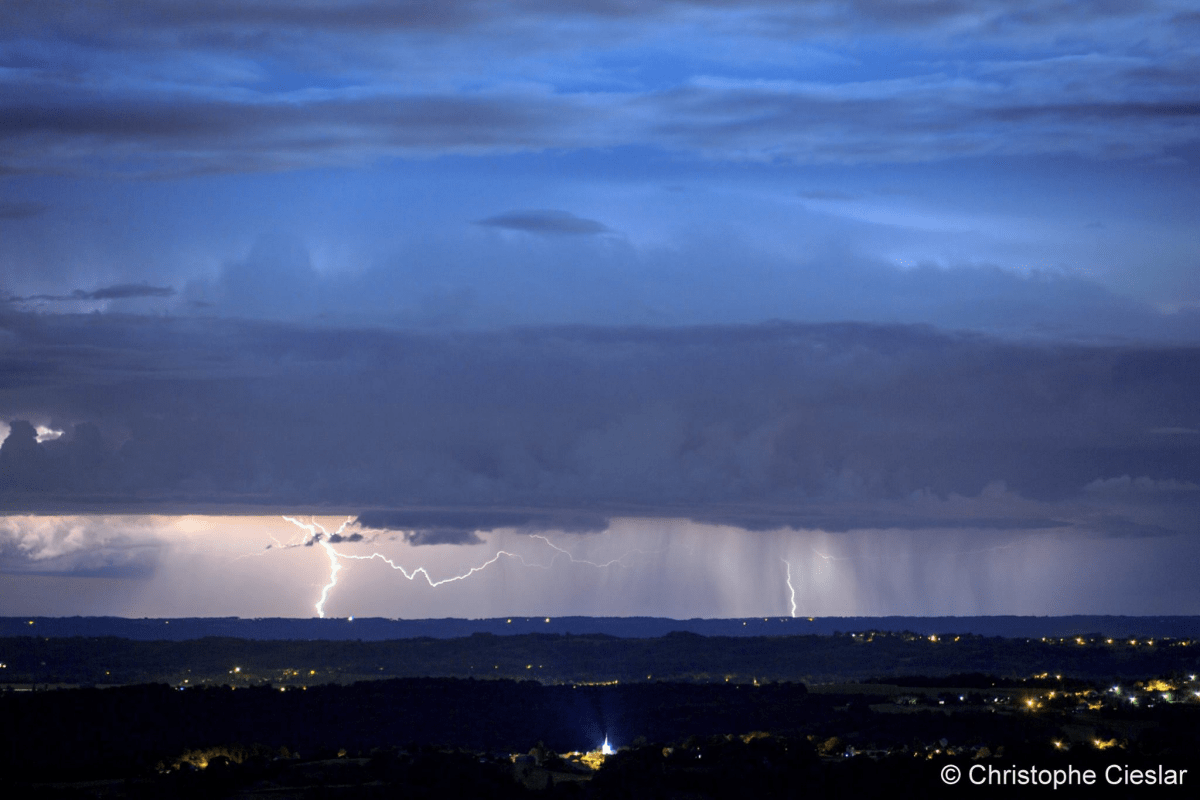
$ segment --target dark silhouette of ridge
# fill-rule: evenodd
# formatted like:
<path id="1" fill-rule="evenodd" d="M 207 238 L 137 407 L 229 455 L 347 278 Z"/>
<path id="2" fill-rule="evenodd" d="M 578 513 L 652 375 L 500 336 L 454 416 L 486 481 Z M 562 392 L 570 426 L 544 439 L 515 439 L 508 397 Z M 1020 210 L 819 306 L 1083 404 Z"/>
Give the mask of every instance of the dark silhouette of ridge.
<path id="1" fill-rule="evenodd" d="M 130 639 L 179 641 L 214 636 L 264 640 L 347 640 L 380 641 L 415 638 L 457 638 L 479 633 L 514 635 L 534 633 L 569 634 L 602 634 L 622 638 L 655 638 L 679 631 L 707 636 L 829 635 L 838 632 L 867 631 L 908 631 L 924 635 L 952 633 L 1031 638 L 1098 634 L 1115 637 L 1200 638 L 1200 617 L 1196 616 L 1076 616 L 886 617 L 763 617 L 744 619 L 698 619 L 680 620 L 650 617 L 521 617 L 486 619 L 433 619 L 399 620 L 379 618 L 220 618 L 0 617 L 0 637 L 31 635 L 55 637 L 84 636 L 112 636 Z"/>

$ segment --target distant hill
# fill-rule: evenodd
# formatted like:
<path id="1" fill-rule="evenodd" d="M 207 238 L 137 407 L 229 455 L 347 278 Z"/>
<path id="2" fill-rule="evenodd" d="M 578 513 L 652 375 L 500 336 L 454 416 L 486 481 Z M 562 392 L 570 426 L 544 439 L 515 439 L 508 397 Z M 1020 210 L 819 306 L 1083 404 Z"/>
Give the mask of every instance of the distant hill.
<path id="1" fill-rule="evenodd" d="M 655 638 L 677 631 L 709 636 L 827 635 L 837 632 L 868 631 L 909 631 L 923 635 L 957 633 L 1016 638 L 1055 637 L 1094 634 L 1116 637 L 1200 638 L 1200 616 L 1063 616 L 895 617 L 852 617 L 716 619 L 681 620 L 647 617 L 521 617 L 473 620 L 455 619 L 394 620 L 379 618 L 322 619 L 276 618 L 214 618 L 134 619 L 115 617 L 0 617 L 0 637 L 21 636 L 64 637 L 77 636 L 114 636 L 128 639 L 180 641 L 214 636 L 264 640 L 349 640 L 378 641 L 415 638 L 457 638 L 479 633 L 514 635 L 534 633 L 569 634 L 602 634 L 623 638 Z"/>

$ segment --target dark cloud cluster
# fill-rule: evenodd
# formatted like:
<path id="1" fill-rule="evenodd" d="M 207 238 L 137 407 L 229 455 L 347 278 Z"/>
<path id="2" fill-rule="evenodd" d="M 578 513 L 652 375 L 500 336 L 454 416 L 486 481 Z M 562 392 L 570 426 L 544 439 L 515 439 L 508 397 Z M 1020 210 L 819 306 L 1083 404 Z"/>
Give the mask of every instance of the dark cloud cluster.
<path id="1" fill-rule="evenodd" d="M 603 531 L 608 527 L 608 519 L 600 515 L 575 512 L 555 512 L 551 510 L 481 509 L 417 509 L 368 511 L 358 515 L 355 521 L 363 529 L 401 531 L 407 543 L 415 545 L 436 544 L 480 544 L 483 540 L 477 535 L 505 527 L 529 532 L 558 531 L 573 533 L 591 533 Z"/>
<path id="2" fill-rule="evenodd" d="M 652 139 L 669 146 L 725 159 L 738 152 L 749 158 L 810 163 L 866 163 L 935 161 L 949 158 L 1036 155 L 1068 153 L 1093 158 L 1151 156 L 1196 141 L 1185 122 L 1200 113 L 1190 88 L 1149 103 L 1137 97 L 1141 81 L 1107 64 L 1083 63 L 1059 68 L 1053 75 L 1005 76 L 1006 91 L 997 95 L 992 79 L 966 85 L 945 74 L 867 84 L 851 92 L 814 84 L 752 81 L 702 81 L 656 94 L 654 100 L 661 113 L 654 123 Z M 1104 98 L 1080 99 L 1072 89 L 1078 80 L 1110 79 L 1120 89 Z"/>
<path id="3" fill-rule="evenodd" d="M 769 324 L 668 329 L 562 327 L 438 335 L 363 329 L 306 329 L 281 324 L 133 318 L 36 317 L 10 314 L 4 318 L 5 365 L 0 410 L 13 423 L 0 452 L 0 490 L 5 507 L 17 511 L 302 508 L 357 511 L 363 529 L 402 531 L 413 543 L 470 542 L 477 532 L 496 529 L 596 531 L 614 516 L 686 517 L 747 527 L 880 527 L 1085 528 L 1100 533 L 1125 528 L 1191 530 L 1200 482 L 1200 437 L 1160 433 L 1200 426 L 1200 350 L 1190 347 L 1021 344 L 915 326 Z M 60 439 L 39 442 L 32 422 L 68 431 Z"/>
<path id="4" fill-rule="evenodd" d="M 547 235 L 593 235 L 611 232 L 609 228 L 598 221 L 578 217 L 568 212 L 556 210 L 531 210 L 527 211 L 513 211 L 476 221 L 476 225 Z"/>
<path id="5" fill-rule="evenodd" d="M 1197 104 L 1185 94 L 1155 102 L 1122 101 L 1070 102 L 1064 86 L 1038 86 L 1039 103 L 1012 92 L 999 102 L 990 87 L 953 88 L 950 76 L 936 76 L 909 86 L 883 81 L 872 96 L 848 96 L 829 89 L 801 86 L 695 85 L 610 98 L 603 123 L 593 123 L 594 101 L 586 96 L 494 93 L 478 96 L 379 93 L 303 103 L 127 98 L 117 98 L 101 106 L 51 85 L 28 86 L 19 96 L 0 97 L 4 113 L 0 138 L 9 154 L 0 167 L 141 175 L 174 175 L 291 170 L 317 166 L 355 166 L 382 158 L 459 154 L 475 155 L 621 146 L 647 146 L 723 159 L 815 163 L 874 163 L 932 161 L 973 156 L 1071 154 L 1100 158 L 1156 156 L 1196 140 L 1187 120 L 1197 117 Z M 508 227 L 545 230 L 538 221 L 517 221 Z M 27 96 L 49 92 L 55 101 L 31 103 Z M 75 152 L 69 145 L 84 140 L 94 143 L 86 152 Z"/>
<path id="6" fill-rule="evenodd" d="M 162 298 L 173 297 L 177 292 L 171 287 L 164 287 L 141 284 L 118 284 L 89 291 L 75 290 L 66 295 L 33 295 L 25 297 L 8 297 L 9 302 L 29 302 L 48 301 L 53 302 L 72 301 L 119 300 L 138 298 Z"/>
<path id="7" fill-rule="evenodd" d="M 72 89 L 42 83 L 0 93 L 0 138 L 9 154 L 0 165 L 48 167 L 47 155 L 59 152 L 59 147 L 85 139 L 93 144 L 88 151 L 60 162 L 56 154 L 50 158 L 69 170 L 147 176 L 292 170 L 316 165 L 359 165 L 365 160 L 390 155 L 503 153 L 592 143 L 571 130 L 583 122 L 588 111 L 577 104 L 549 98 L 496 95 L 483 96 L 373 94 L 299 104 L 260 100 L 258 102 L 235 102 L 219 98 L 146 98 L 139 94 L 98 103 L 91 96 L 77 95 Z"/>
<path id="8" fill-rule="evenodd" d="M 335 533 L 318 533 L 306 539 L 303 544 L 304 547 L 312 547 L 323 540 L 332 544 L 345 543 L 355 543 L 363 541 L 366 537 L 362 534 L 358 532 L 354 532 L 347 534 L 333 532 Z"/>

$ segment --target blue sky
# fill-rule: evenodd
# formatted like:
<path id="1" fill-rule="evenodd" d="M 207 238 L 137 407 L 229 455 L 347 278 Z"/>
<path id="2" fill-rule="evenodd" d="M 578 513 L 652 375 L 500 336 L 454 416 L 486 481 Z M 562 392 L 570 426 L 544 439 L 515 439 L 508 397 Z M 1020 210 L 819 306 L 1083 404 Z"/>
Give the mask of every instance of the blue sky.
<path id="1" fill-rule="evenodd" d="M 1200 416 L 1191 388 L 1200 377 L 1199 16 L 1191 3 L 953 2 L 526 2 L 6 3 L 0 10 L 0 427 L 6 517 L 0 567 L 21 580 L 64 581 L 66 606 L 100 573 L 155 606 L 148 584 L 182 564 L 173 534 L 141 535 L 128 550 L 110 547 L 131 515 L 323 512 L 376 520 L 418 559 L 440 546 L 483 562 L 494 539 L 542 531 L 581 539 L 636 518 L 661 545 L 661 525 L 686 541 L 686 525 L 744 531 L 735 582 L 746 582 L 788 535 L 881 552 L 897 565 L 935 538 L 942 554 L 1007 553 L 1008 562 L 972 566 L 980 589 L 968 603 L 951 582 L 927 597 L 921 569 L 884 575 L 855 554 L 860 572 L 814 608 L 1005 612 L 1000 576 L 1049 552 L 1060 562 L 1034 583 L 1071 569 L 1062 540 L 1103 552 L 1111 569 L 1129 561 L 1130 541 L 1164 587 L 1185 586 L 1179 553 L 1194 553 Z M 1200 611 L 1195 589 L 1108 595 L 1101 565 L 1047 613 Z M 560 587 L 544 592 L 545 604 L 586 611 Z M 620 611 L 680 613 L 685 598 Z M 84 522 L 38 528 L 59 513 Z M 896 587 L 885 595 L 863 595 L 870 582 Z"/>

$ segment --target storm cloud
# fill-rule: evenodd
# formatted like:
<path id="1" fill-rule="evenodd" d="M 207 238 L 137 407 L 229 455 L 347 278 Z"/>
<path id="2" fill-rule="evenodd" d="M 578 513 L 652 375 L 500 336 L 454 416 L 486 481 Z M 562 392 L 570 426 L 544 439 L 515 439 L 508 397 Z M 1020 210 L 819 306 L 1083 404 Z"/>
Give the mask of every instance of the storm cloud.
<path id="1" fill-rule="evenodd" d="M 176 511 L 199 507 L 347 509 L 364 529 L 404 531 L 413 543 L 460 542 L 498 528 L 597 532 L 611 516 L 682 517 L 749 528 L 1064 528 L 1109 531 L 1143 525 L 1189 533 L 1200 479 L 1200 440 L 1155 431 L 1196 426 L 1200 352 L 1194 348 L 1022 344 L 913 326 L 771 324 L 674 329 L 562 327 L 447 335 L 340 329 L 305 329 L 270 323 L 214 323 L 126 318 L 41 320 L 9 315 L 5 334 L 39 365 L 0 394 L 12 424 L 0 453 L 5 507 L 37 512 L 92 509 Z M 68 431 L 58 440 L 37 442 L 33 422 Z"/>

